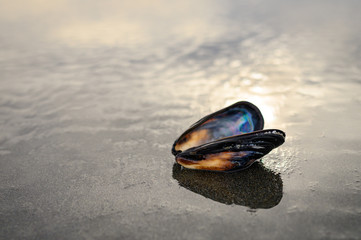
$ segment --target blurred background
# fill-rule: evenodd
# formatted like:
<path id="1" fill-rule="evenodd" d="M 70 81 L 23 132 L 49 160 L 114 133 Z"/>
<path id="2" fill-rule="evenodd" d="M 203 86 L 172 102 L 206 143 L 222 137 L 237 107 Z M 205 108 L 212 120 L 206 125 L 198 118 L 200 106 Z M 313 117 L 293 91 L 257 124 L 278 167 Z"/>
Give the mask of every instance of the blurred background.
<path id="1" fill-rule="evenodd" d="M 361 134 L 361 2 L 356 0 L 337 1 L 253 0 L 238 1 L 230 0 L 189 1 L 141 0 L 130 1 L 34 0 L 0 0 L 0 239 L 42 239 L 46 238 L 87 239 L 222 239 L 359 239 L 361 235 Z M 259 163 L 233 177 L 200 173 L 178 168 L 170 151 L 174 140 L 194 122 L 206 115 L 240 100 L 247 100 L 257 105 L 265 117 L 265 128 L 283 129 L 287 135 L 285 144 L 270 153 Z"/>

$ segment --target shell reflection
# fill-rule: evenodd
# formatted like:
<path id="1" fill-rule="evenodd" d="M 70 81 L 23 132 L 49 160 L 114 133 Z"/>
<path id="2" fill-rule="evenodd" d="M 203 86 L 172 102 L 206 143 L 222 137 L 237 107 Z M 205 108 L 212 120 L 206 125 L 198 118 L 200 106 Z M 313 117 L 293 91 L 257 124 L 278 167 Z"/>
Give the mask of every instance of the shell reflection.
<path id="1" fill-rule="evenodd" d="M 249 168 L 241 172 L 237 172 L 226 174 L 219 174 L 215 172 L 205 171 L 193 171 L 182 167 L 178 164 L 173 164 L 173 178 L 177 180 L 179 185 L 191 191 L 218 202 L 229 205 L 232 204 L 246 206 L 253 209 L 262 208 L 264 209 L 271 208 L 279 204 L 283 195 L 283 185 L 281 177 L 270 170 L 266 169 L 261 163 L 256 162 Z"/>

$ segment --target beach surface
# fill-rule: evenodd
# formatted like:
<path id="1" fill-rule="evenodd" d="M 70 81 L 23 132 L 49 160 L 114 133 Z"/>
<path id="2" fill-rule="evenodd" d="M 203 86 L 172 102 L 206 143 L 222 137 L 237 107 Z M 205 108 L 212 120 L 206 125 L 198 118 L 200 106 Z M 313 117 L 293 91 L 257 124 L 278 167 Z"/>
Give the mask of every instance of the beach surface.
<path id="1" fill-rule="evenodd" d="M 339 1 L 258 0 L 254 1 L 126 1 L 51 1 L 31 0 L 26 2 L 1 0 L 0 20 L 0 239 L 279 239 L 361 239 L 361 1 Z M 192 124 L 204 116 L 243 99 L 259 106 L 265 120 L 265 128 L 276 128 L 287 132 L 286 142 L 246 170 L 232 174 L 221 174 L 184 169 L 175 163 L 171 148 L 174 140 Z"/>

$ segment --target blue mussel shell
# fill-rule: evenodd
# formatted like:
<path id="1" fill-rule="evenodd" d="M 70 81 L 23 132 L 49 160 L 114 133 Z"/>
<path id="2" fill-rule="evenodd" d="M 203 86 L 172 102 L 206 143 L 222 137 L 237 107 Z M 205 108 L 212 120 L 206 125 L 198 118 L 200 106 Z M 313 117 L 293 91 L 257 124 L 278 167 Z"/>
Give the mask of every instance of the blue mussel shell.
<path id="1" fill-rule="evenodd" d="M 254 105 L 245 101 L 241 101 L 204 117 L 194 124 L 179 137 L 174 143 L 172 148 L 172 152 L 176 157 L 176 162 L 187 168 L 202 170 L 219 171 L 231 172 L 247 168 L 258 159 L 269 153 L 273 149 L 283 144 L 285 140 L 285 133 L 277 129 L 272 129 L 262 130 L 264 125 L 264 119 L 259 109 Z"/>

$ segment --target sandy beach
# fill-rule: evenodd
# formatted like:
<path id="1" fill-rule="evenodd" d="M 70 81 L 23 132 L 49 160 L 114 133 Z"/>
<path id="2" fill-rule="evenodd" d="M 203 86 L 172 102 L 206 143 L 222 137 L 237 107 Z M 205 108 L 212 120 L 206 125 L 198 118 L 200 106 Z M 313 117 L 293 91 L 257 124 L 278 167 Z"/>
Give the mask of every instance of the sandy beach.
<path id="1" fill-rule="evenodd" d="M 361 1 L 296 1 L 292 0 L 222 1 L 112 1 L 106 2 L 57 0 L 48 2 L 37 0 L 23 2 L 4 0 L 0 12 L 0 239 L 278 239 L 361 239 L 361 14 Z M 266 128 L 276 128 L 287 132 L 286 142 L 245 171 L 229 174 L 194 171 L 182 168 L 176 164 L 171 149 L 173 142 L 192 124 L 204 116 L 243 99 L 257 105 L 263 114 Z"/>

